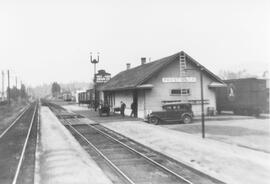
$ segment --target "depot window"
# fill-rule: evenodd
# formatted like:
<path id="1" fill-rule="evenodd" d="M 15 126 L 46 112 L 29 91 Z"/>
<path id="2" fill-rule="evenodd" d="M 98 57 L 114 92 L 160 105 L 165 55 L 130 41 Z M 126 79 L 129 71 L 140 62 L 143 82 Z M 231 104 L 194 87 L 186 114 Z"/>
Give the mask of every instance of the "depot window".
<path id="1" fill-rule="evenodd" d="M 172 89 L 171 91 L 171 95 L 175 95 L 182 96 L 190 95 L 190 89 Z"/>

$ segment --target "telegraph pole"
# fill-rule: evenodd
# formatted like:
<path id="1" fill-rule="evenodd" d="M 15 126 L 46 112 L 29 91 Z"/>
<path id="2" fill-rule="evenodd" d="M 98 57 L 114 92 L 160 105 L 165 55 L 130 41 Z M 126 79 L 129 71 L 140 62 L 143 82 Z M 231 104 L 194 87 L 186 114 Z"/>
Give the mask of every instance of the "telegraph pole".
<path id="1" fill-rule="evenodd" d="M 200 76 L 200 86 L 201 90 L 200 88 L 201 94 L 201 121 L 202 137 L 204 140 L 205 136 L 205 122 L 204 107 L 204 100 L 203 85 L 203 70 L 204 70 L 201 66 L 197 65 L 197 67 L 201 67 L 199 68 Z M 197 69 L 185 69 L 185 71 L 192 70 L 199 70 Z"/>
<path id="2" fill-rule="evenodd" d="M 203 86 L 203 68 L 201 68 L 200 71 L 200 77 L 201 93 L 201 113 L 202 129 L 202 138 L 205 138 L 205 123 L 204 119 L 205 121 L 204 114 L 204 101 Z"/>
<path id="3" fill-rule="evenodd" d="M 96 112 L 97 110 L 97 102 L 96 87 L 96 65 L 99 61 L 99 51 L 97 54 L 97 59 L 92 59 L 92 52 L 90 52 L 90 60 L 93 65 L 94 63 L 94 108 Z"/>
<path id="4" fill-rule="evenodd" d="M 3 91 L 5 91 L 4 84 L 4 71 L 2 69 L 2 101 L 4 101 L 4 96 L 5 92 Z"/>
<path id="5" fill-rule="evenodd" d="M 16 86 L 16 90 L 17 88 L 17 75 L 15 78 Z"/>
<path id="6" fill-rule="evenodd" d="M 7 71 L 8 73 L 8 104 L 10 104 L 10 77 L 9 70 Z"/>

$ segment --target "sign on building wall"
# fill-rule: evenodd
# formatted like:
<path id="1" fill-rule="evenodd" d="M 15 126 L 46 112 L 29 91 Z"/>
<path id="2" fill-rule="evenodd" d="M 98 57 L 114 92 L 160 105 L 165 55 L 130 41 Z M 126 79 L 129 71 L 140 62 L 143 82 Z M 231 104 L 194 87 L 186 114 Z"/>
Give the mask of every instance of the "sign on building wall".
<path id="1" fill-rule="evenodd" d="M 183 83 L 192 82 L 196 82 L 196 77 L 165 77 L 167 78 L 162 78 L 162 82 L 165 83 Z"/>
<path id="2" fill-rule="evenodd" d="M 185 103 L 189 103 L 193 105 L 201 105 L 202 101 L 197 99 L 198 100 L 193 99 L 195 100 L 190 99 L 192 100 L 165 100 L 161 101 L 162 103 L 162 105 L 170 104 Z M 203 103 L 206 104 L 210 104 L 210 100 L 208 99 L 204 99 Z"/>

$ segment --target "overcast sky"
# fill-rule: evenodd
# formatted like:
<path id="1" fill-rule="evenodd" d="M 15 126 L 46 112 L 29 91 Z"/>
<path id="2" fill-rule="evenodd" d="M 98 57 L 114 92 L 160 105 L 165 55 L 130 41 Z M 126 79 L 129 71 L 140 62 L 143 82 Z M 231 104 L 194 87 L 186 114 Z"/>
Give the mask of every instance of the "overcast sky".
<path id="1" fill-rule="evenodd" d="M 256 0 L 226 0 L 222 1 L 212 0 L 197 1 L 189 0 L 106 0 L 87 0 L 83 1 L 77 0 L 72 1 L 68 0 L 59 1 L 55 0 L 34 1 L 26 0 L 22 1 L 0 0 L 0 70 L 11 70 L 13 76 L 17 76 L 27 84 L 32 86 L 55 81 L 61 82 L 80 81 L 90 81 L 93 75 L 93 66 L 89 60 L 89 52 L 100 52 L 100 62 L 97 66 L 98 69 L 104 69 L 114 75 L 126 68 L 126 63 L 130 62 L 132 67 L 139 65 L 141 57 L 151 58 L 152 61 L 173 54 L 182 50 L 216 74 L 221 70 L 230 70 L 234 71 L 245 69 L 250 73 L 260 75 L 269 68 L 270 52 L 270 1 Z"/>

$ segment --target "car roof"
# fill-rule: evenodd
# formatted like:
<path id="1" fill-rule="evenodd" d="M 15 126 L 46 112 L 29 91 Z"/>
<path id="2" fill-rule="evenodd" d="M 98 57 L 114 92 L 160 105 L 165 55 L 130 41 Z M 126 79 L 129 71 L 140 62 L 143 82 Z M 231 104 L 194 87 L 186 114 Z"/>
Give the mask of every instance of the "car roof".
<path id="1" fill-rule="evenodd" d="M 191 105 L 191 103 L 185 102 L 174 102 L 170 103 L 167 103 L 161 106 L 165 106 L 178 105 Z"/>

